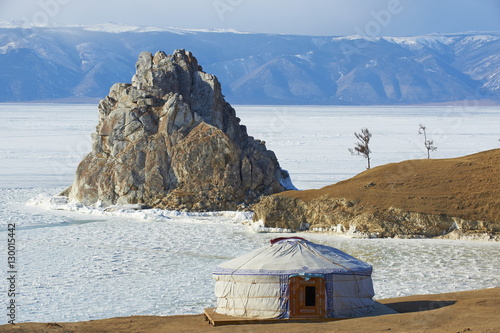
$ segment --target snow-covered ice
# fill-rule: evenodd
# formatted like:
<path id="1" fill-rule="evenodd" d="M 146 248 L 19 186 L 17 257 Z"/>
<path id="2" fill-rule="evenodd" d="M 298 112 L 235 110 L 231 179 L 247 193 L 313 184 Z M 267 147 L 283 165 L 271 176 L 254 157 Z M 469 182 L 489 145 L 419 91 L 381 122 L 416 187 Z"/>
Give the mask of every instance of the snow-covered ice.
<path id="1" fill-rule="evenodd" d="M 101 207 L 87 207 L 51 198 L 71 183 L 76 165 L 90 149 L 90 134 L 96 126 L 97 111 L 93 105 L 21 104 L 0 104 L 0 224 L 1 264 L 6 267 L 7 223 L 16 223 L 17 263 L 17 322 L 34 321 L 48 322 L 85 320 L 133 315 L 195 314 L 215 304 L 211 271 L 218 264 L 262 246 L 273 238 L 285 235 L 281 233 L 258 233 L 246 227 L 251 215 L 231 212 L 200 214 L 158 210 L 138 211 L 131 207 L 116 207 L 106 210 Z M 301 189 L 316 188 L 348 178 L 364 170 L 365 160 L 346 151 L 356 142 L 353 133 L 367 126 L 372 133 L 373 164 L 378 165 L 413 158 L 424 158 L 423 139 L 418 133 L 419 122 L 425 124 L 438 149 L 432 156 L 438 158 L 454 157 L 499 147 L 500 110 L 495 107 L 400 107 L 236 106 L 237 113 L 250 134 L 266 142 L 267 147 L 275 151 L 282 166 L 289 171 L 295 186 Z M 473 242 L 440 240 L 352 239 L 321 234 L 304 234 L 307 239 L 336 247 L 373 265 L 376 298 L 465 290 L 500 286 L 500 244 L 492 242 Z M 4 278 L 0 290 L 5 305 L 7 282 Z M 4 315 L 0 323 L 7 323 Z"/>
<path id="2" fill-rule="evenodd" d="M 444 158 L 457 157 L 489 149 L 500 148 L 500 107 L 449 106 L 451 107 L 393 106 L 334 107 L 330 106 L 272 106 L 266 107 L 240 106 L 236 107 L 237 115 L 248 128 L 249 134 L 266 142 L 267 147 L 275 152 L 282 167 L 289 171 L 294 184 L 298 189 L 319 188 L 351 177 L 366 169 L 366 162 L 362 157 L 349 155 L 348 148 L 353 147 L 355 142 L 354 132 L 359 132 L 364 127 L 368 128 L 373 135 L 370 142 L 372 162 L 372 167 L 384 164 L 410 159 L 426 158 L 423 136 L 418 134 L 419 124 L 426 124 L 429 139 L 433 140 L 437 150 L 430 156 L 434 158 Z"/>

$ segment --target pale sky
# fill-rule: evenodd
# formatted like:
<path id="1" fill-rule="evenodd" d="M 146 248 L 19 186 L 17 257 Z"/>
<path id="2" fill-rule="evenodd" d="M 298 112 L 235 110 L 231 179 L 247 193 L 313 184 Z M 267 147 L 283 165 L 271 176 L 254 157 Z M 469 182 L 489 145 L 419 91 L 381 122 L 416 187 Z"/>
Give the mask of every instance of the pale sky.
<path id="1" fill-rule="evenodd" d="M 451 33 L 473 31 L 500 31 L 500 0 L 174 0 L 0 0 L 0 21 L 24 20 L 39 25 L 90 25 L 111 22 L 129 25 L 172 27 L 191 29 L 231 29 L 248 32 L 317 35 L 352 35 L 357 34 L 373 36 L 408 36 L 431 33 Z"/>

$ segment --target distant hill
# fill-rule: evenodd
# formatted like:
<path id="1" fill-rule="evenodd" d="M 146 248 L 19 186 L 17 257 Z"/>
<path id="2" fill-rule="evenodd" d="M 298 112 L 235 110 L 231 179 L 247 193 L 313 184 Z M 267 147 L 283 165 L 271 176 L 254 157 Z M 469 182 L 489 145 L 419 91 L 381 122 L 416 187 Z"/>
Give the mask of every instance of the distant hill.
<path id="1" fill-rule="evenodd" d="M 224 94 L 231 104 L 402 104 L 433 103 L 479 99 L 500 101 L 500 37 L 498 33 L 479 34 L 431 35 L 412 37 L 363 38 L 358 36 L 342 37 L 323 37 L 242 33 L 222 31 L 201 31 L 159 28 L 131 27 L 111 24 L 85 27 L 64 27 L 24 28 L 9 24 L 0 24 L 0 102 L 62 99 L 66 101 L 105 97 L 114 82 L 130 82 L 138 54 L 143 51 L 155 52 L 159 50 L 170 51 L 183 48 L 192 52 L 205 66 L 205 70 L 216 75 L 221 82 Z"/>
<path id="2" fill-rule="evenodd" d="M 412 160 L 380 166 L 367 170 L 352 178 L 317 190 L 291 191 L 264 198 L 255 208 L 257 218 L 268 222 L 268 226 L 290 227 L 282 223 L 295 223 L 294 230 L 302 223 L 309 223 L 312 228 L 317 227 L 345 232 L 353 228 L 368 234 L 375 234 L 387 237 L 415 235 L 433 236 L 445 234 L 456 229 L 466 233 L 484 232 L 499 238 L 500 232 L 500 148 L 458 158 Z M 338 230 L 337 224 L 344 225 Z M 281 211 L 279 216 L 274 212 Z"/>

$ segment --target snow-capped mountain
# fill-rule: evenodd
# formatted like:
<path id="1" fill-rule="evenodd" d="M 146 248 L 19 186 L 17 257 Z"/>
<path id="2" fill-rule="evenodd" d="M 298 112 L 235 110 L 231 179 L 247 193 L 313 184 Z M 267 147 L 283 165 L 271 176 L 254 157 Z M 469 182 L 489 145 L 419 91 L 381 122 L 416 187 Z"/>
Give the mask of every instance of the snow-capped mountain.
<path id="1" fill-rule="evenodd" d="M 129 82 L 135 70 L 134 65 L 140 52 L 164 50 L 167 54 L 182 47 L 194 53 L 204 70 L 217 76 L 228 101 L 237 104 L 407 104 L 485 99 L 500 100 L 500 33 L 478 33 L 408 37 L 364 38 L 359 36 L 341 37 L 325 37 L 240 33 L 232 31 L 188 30 L 164 28 L 135 27 L 110 24 L 95 26 L 53 27 L 23 27 L 10 24 L 0 24 L 0 101 L 27 101 L 65 98 L 69 100 L 104 97 L 115 82 Z"/>

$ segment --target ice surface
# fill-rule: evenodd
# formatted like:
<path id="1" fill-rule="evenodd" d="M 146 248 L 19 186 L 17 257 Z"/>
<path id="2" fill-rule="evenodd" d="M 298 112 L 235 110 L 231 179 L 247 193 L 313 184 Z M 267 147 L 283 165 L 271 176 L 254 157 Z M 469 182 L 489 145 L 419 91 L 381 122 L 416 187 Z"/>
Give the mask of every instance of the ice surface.
<path id="1" fill-rule="evenodd" d="M 77 164 L 91 149 L 90 135 L 95 129 L 97 122 L 97 107 L 93 105 L 47 104 L 0 104 L 0 187 L 30 187 L 67 186 L 72 183 Z"/>
<path id="2" fill-rule="evenodd" d="M 51 322 L 85 320 L 133 315 L 201 314 L 202 309 L 215 305 L 211 270 L 219 264 L 267 244 L 269 240 L 287 234 L 254 232 L 242 223 L 249 222 L 249 214 L 229 212 L 204 214 L 156 210 L 138 211 L 132 206 L 107 209 L 68 203 L 62 198 L 50 199 L 72 183 L 74 171 L 82 156 L 90 150 L 90 135 L 97 121 L 97 110 L 95 105 L 0 104 L 0 225 L 4 231 L 0 233 L 0 263 L 6 263 L 7 223 L 16 223 L 18 252 L 18 322 L 33 321 Z M 373 164 L 377 165 L 412 158 L 424 158 L 423 139 L 418 133 L 418 123 L 424 123 L 438 148 L 433 158 L 453 157 L 499 147 L 498 134 L 500 111 L 493 107 L 470 108 L 424 107 L 358 107 L 274 106 L 266 107 L 236 106 L 237 113 L 247 127 L 249 134 L 267 142 L 267 147 L 275 151 L 283 168 L 287 169 L 298 189 L 317 188 L 352 176 L 365 169 L 365 160 L 346 151 L 355 143 L 353 132 L 367 126 L 372 133 Z M 352 239 L 319 234 L 300 234 L 307 239 L 336 247 L 373 265 L 376 298 L 455 291 L 500 286 L 500 244 L 491 242 L 472 242 L 441 240 Z M 0 289 L 5 301 L 7 282 L 1 282 Z"/>
<path id="3" fill-rule="evenodd" d="M 499 148 L 500 111 L 498 107 L 475 107 L 456 106 L 452 107 L 390 106 L 349 107 L 331 106 L 271 106 L 267 107 L 245 106 L 237 106 L 236 110 L 238 116 L 247 127 L 249 134 L 267 142 L 266 146 L 275 152 L 282 167 L 288 170 L 294 185 L 299 189 L 318 188 L 352 177 L 366 168 L 366 162 L 361 156 L 352 156 L 348 151 L 356 141 L 353 132 L 359 132 L 364 127 L 368 128 L 373 135 L 370 144 L 372 152 L 372 167 L 380 165 L 404 160 L 426 158 L 423 135 L 418 134 L 419 123 L 426 124 L 429 139 L 433 140 L 438 149 L 431 154 L 431 158 L 447 158 L 461 156 L 489 149 Z"/>

